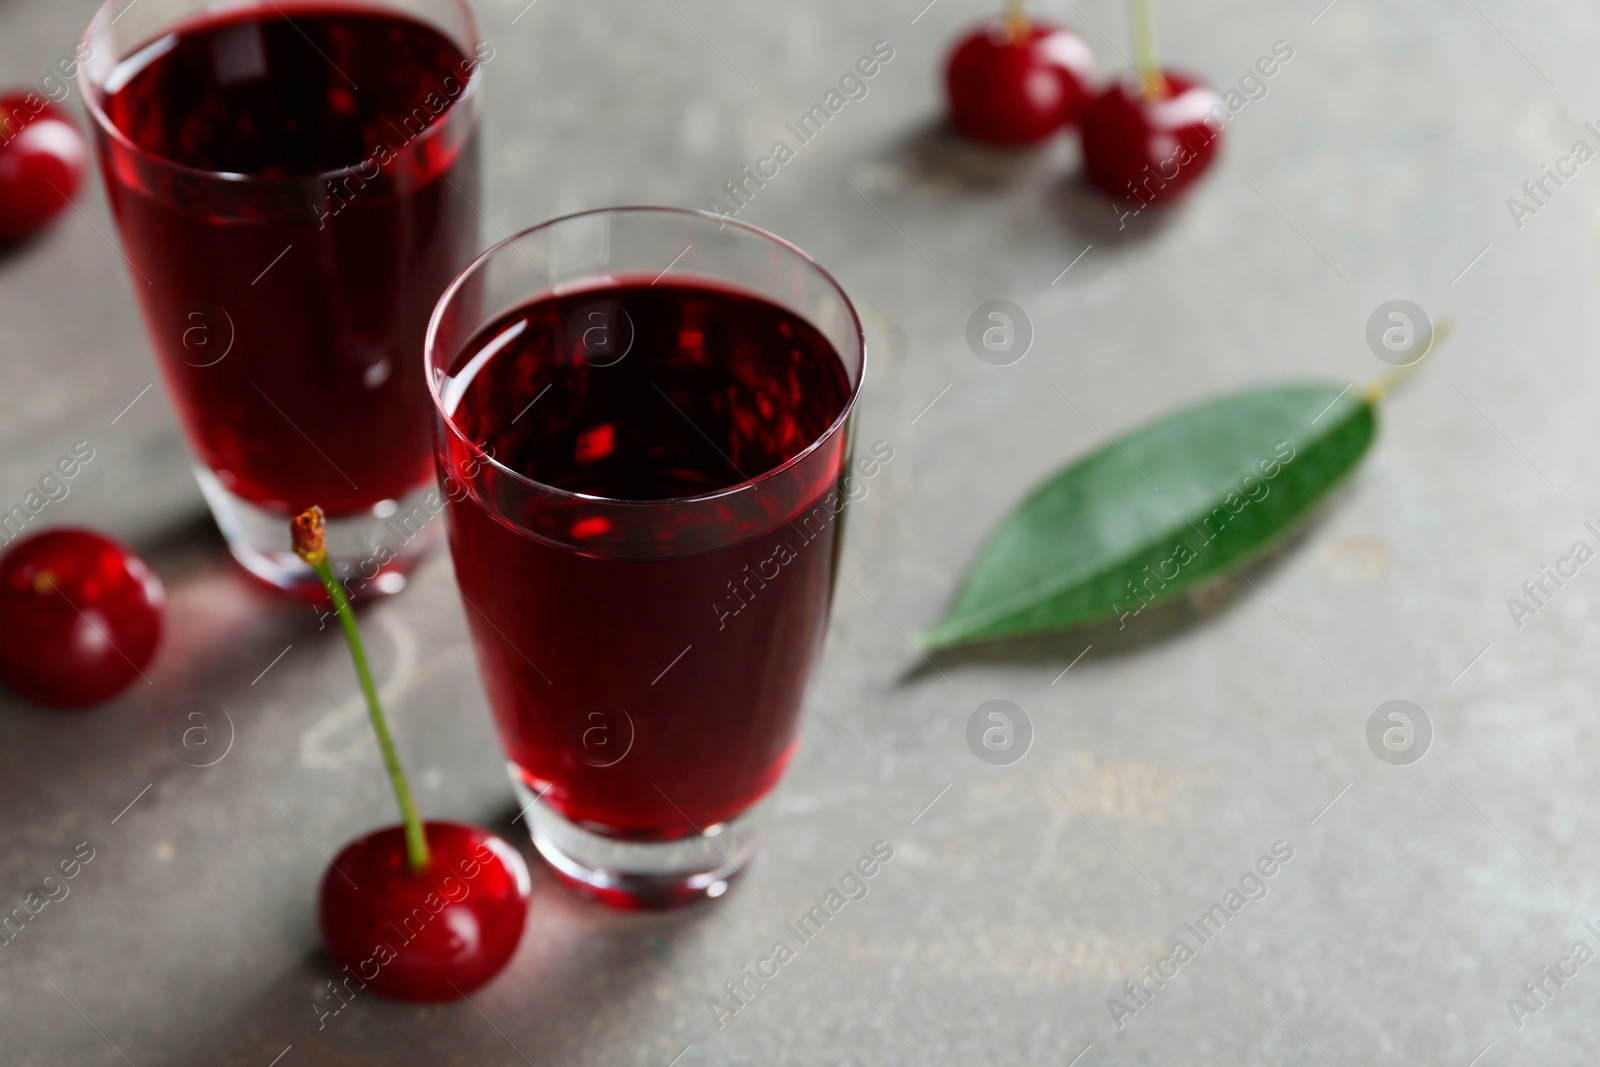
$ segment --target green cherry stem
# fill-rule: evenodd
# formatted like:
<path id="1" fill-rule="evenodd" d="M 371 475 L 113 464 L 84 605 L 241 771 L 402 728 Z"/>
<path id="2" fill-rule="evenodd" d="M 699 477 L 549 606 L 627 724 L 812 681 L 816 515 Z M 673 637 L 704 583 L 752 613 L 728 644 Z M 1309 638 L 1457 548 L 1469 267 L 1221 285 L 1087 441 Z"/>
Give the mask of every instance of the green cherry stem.
<path id="1" fill-rule="evenodd" d="M 403 820 L 409 865 L 414 873 L 430 867 L 431 857 L 422 822 L 411 794 L 383 713 L 351 605 L 329 564 L 326 550 L 323 513 L 319 507 L 311 507 L 291 521 L 294 549 L 298 557 L 312 568 L 333 601 L 347 641 L 372 724 Z"/>
<path id="2" fill-rule="evenodd" d="M 1004 13 L 1002 19 L 1011 42 L 1015 44 L 1025 41 L 1028 37 L 1030 26 L 1025 10 L 1025 0 L 1006 0 Z"/>
<path id="3" fill-rule="evenodd" d="M 1160 68 L 1156 45 L 1150 0 L 1130 0 L 1136 65 L 1142 81 L 1145 99 L 1154 101 L 1164 99 L 1167 94 L 1167 85 Z"/>
<path id="4" fill-rule="evenodd" d="M 1414 362 L 1397 367 L 1386 372 L 1363 387 L 1361 395 L 1367 404 L 1375 406 L 1392 392 L 1394 388 L 1411 375 L 1420 364 L 1434 352 L 1438 347 L 1453 331 L 1453 320 L 1443 319 L 1434 327 L 1427 351 Z"/>

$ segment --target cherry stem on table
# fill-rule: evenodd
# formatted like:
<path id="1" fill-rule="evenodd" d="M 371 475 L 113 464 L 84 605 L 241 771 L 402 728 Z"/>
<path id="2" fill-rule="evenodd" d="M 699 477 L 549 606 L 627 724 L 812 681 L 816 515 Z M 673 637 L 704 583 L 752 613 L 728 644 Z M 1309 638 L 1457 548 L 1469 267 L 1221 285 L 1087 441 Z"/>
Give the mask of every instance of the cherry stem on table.
<path id="1" fill-rule="evenodd" d="M 1136 65 L 1141 78 L 1145 98 L 1152 101 L 1164 99 L 1169 91 L 1160 67 L 1149 0 L 1130 0 Z"/>
<path id="2" fill-rule="evenodd" d="M 333 602 L 347 642 L 382 756 L 403 820 L 409 866 L 413 872 L 423 871 L 431 865 L 431 856 L 423 826 L 384 716 L 350 602 L 329 565 L 325 544 L 322 509 L 313 507 L 302 513 L 291 523 L 296 554 L 313 569 Z"/>
<path id="3" fill-rule="evenodd" d="M 1393 368 L 1362 387 L 1361 394 L 1366 403 L 1374 406 L 1388 396 L 1394 388 L 1410 376 L 1421 363 L 1432 354 L 1453 330 L 1453 321 L 1443 318 L 1434 328 L 1427 351 L 1414 362 Z"/>

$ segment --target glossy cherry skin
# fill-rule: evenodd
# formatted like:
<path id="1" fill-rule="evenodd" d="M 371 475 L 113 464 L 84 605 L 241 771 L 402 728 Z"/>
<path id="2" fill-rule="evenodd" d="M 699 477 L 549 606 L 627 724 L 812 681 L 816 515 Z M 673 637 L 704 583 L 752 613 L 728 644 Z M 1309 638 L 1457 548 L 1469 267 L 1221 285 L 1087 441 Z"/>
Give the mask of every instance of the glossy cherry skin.
<path id="1" fill-rule="evenodd" d="M 531 887 L 527 865 L 509 843 L 479 827 L 431 820 L 424 825 L 433 863 L 418 875 L 409 870 L 403 827 L 389 826 L 348 844 L 333 861 L 321 884 L 319 919 L 324 943 L 332 960 L 345 972 L 352 990 L 368 989 L 391 999 L 418 1002 L 446 1001 L 468 994 L 494 977 L 512 957 L 524 929 Z"/>
<path id="2" fill-rule="evenodd" d="M 960 40 L 950 55 L 945 75 L 950 118 L 957 130 L 975 140 L 1002 146 L 1021 146 L 1039 142 L 1075 120 L 1094 72 L 1094 59 L 1086 43 L 1076 34 L 1039 21 L 1029 21 L 1024 32 L 1014 32 L 1010 23 L 1002 18 L 976 29 Z"/>
<path id="3" fill-rule="evenodd" d="M 81 184 L 88 157 L 84 139 L 63 111 L 34 91 L 0 95 L 0 243 L 20 242 L 38 232 L 68 205 Z"/>
<path id="4" fill-rule="evenodd" d="M 1085 104 L 1079 116 L 1085 170 L 1089 180 L 1107 193 L 1126 202 L 1144 205 L 1169 202 L 1189 188 L 1211 165 L 1219 147 L 1221 124 L 1226 113 L 1219 95 L 1196 79 L 1164 70 L 1167 92 L 1160 100 L 1146 100 L 1139 77 L 1132 75 L 1116 80 Z"/>
<path id="5" fill-rule="evenodd" d="M 165 595 L 161 581 L 143 560 L 121 544 L 89 530 L 59 527 L 17 542 L 0 560 L 0 681 L 35 703 L 66 709 L 104 702 L 139 677 L 152 658 L 161 636 Z"/>

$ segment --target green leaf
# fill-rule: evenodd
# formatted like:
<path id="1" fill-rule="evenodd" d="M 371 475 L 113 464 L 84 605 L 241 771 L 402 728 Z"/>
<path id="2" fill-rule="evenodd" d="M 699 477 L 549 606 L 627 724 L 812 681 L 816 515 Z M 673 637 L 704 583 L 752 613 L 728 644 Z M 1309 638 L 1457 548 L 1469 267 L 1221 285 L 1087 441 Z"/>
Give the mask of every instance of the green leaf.
<path id="1" fill-rule="evenodd" d="M 1286 539 L 1359 463 L 1375 437 L 1376 415 L 1372 401 L 1347 386 L 1303 382 L 1215 398 L 1136 430 L 1053 475 L 1008 516 L 981 551 L 949 616 L 919 638 L 924 647 L 938 648 L 1064 629 L 1112 619 L 1127 619 L 1202 582 L 1245 566 Z"/>

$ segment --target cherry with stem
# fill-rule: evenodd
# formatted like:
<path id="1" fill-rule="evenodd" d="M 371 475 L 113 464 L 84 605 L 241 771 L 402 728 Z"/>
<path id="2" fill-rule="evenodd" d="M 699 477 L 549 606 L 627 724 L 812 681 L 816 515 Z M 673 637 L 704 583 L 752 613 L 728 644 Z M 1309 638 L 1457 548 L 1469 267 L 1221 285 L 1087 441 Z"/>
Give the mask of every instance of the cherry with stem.
<path id="1" fill-rule="evenodd" d="M 1041 142 L 1075 121 L 1094 73 L 1094 59 L 1086 43 L 1076 34 L 1027 16 L 1023 0 L 1007 0 L 1001 17 L 970 30 L 951 52 L 945 75 L 950 119 L 957 131 L 974 140 L 1005 147 L 1019 147 Z"/>
<path id="2" fill-rule="evenodd" d="M 1135 77 L 1114 80 L 1084 105 L 1079 120 L 1085 171 L 1089 181 L 1116 199 L 1143 207 L 1172 201 L 1189 188 L 1209 168 L 1219 148 L 1221 124 L 1226 119 L 1220 98 L 1200 80 L 1163 67 L 1158 59 L 1150 0 L 1129 0 L 1135 56 Z"/>
<path id="3" fill-rule="evenodd" d="M 350 993 L 369 988 L 382 996 L 409 1001 L 444 1001 L 467 994 L 499 973 L 514 953 L 524 928 L 531 883 L 522 857 L 505 840 L 476 826 L 421 820 L 384 715 L 351 604 L 328 563 L 322 511 L 313 506 L 291 522 L 294 550 L 323 584 L 338 614 L 403 824 L 384 828 L 348 844 L 335 858 L 322 880 L 318 919 L 327 951 L 346 976 L 344 983 Z"/>

